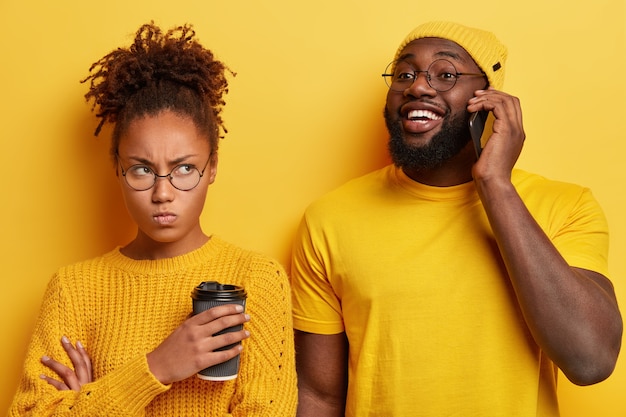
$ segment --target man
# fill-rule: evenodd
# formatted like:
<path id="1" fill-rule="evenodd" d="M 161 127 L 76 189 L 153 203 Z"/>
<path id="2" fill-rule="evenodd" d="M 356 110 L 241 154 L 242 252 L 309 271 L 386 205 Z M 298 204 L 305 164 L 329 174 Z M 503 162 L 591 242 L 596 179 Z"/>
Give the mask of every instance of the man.
<path id="1" fill-rule="evenodd" d="M 394 164 L 350 182 L 320 199 L 307 209 L 294 248 L 292 278 L 299 390 L 299 416 L 431 416 L 559 416 L 555 385 L 558 367 L 576 385 L 594 384 L 608 377 L 613 371 L 621 344 L 622 322 L 607 267 L 608 231 L 604 215 L 588 189 L 513 169 L 525 139 L 519 99 L 502 92 L 507 50 L 492 33 L 447 22 L 432 22 L 417 27 L 402 42 L 385 76 L 389 87 L 384 115 L 390 135 L 389 148 Z M 492 132 L 478 159 L 467 124 L 471 113 L 488 110 L 494 117 Z"/>

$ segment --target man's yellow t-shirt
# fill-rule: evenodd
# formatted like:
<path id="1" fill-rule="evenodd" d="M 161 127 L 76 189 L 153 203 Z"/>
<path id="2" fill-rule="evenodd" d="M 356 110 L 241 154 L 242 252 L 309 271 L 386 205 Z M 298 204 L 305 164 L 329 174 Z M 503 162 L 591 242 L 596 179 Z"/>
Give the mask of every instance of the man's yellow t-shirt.
<path id="1" fill-rule="evenodd" d="M 346 333 L 350 344 L 348 393 L 346 417 L 373 416 L 413 417 L 472 416 L 558 416 L 556 393 L 557 368 L 535 343 L 524 321 L 484 210 L 472 183 L 449 187 L 431 187 L 412 181 L 399 169 L 391 165 L 350 182 L 320 199 L 307 209 L 295 245 L 292 266 L 292 285 L 295 329 L 320 334 Z M 511 180 L 533 216 L 570 265 L 595 271 L 607 276 L 608 231 L 604 215 L 588 189 L 515 170 Z"/>

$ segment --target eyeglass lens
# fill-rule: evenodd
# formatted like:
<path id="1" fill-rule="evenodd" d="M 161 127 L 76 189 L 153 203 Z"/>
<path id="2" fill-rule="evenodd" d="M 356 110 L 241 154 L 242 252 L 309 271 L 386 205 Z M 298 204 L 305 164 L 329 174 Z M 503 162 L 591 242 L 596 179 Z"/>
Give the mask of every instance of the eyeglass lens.
<path id="1" fill-rule="evenodd" d="M 152 188 L 156 182 L 158 178 L 163 178 L 167 177 L 172 185 L 179 190 L 186 191 L 193 189 L 200 181 L 201 175 L 197 168 L 192 165 L 184 164 L 175 167 L 168 175 L 158 175 L 149 167 L 145 165 L 134 165 L 124 172 L 124 176 L 128 185 L 132 188 L 138 191 L 143 191 Z"/>
<path id="2" fill-rule="evenodd" d="M 442 92 L 450 90 L 455 84 L 458 78 L 458 73 L 455 66 L 449 61 L 444 59 L 440 59 L 432 62 L 426 71 L 420 71 L 416 70 L 407 62 L 403 60 L 393 62 L 388 65 L 384 75 L 385 81 L 391 90 L 400 92 L 411 86 L 421 72 L 425 73 L 429 85 L 438 92 Z M 393 73 L 389 72 L 394 69 Z"/>

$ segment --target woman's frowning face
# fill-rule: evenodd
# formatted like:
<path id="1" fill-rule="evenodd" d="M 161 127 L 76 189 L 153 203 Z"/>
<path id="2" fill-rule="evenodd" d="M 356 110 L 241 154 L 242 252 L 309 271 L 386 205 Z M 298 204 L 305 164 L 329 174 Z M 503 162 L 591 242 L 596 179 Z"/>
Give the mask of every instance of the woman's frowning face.
<path id="1" fill-rule="evenodd" d="M 151 258 L 151 253 L 166 253 L 171 256 L 185 253 L 198 248 L 207 240 L 201 229 L 199 219 L 204 206 L 208 186 L 214 181 L 217 168 L 217 155 L 212 152 L 208 139 L 200 133 L 191 118 L 166 110 L 157 114 L 140 117 L 131 121 L 121 136 L 118 151 L 118 175 L 123 196 L 128 211 L 138 228 L 137 238 L 127 247 L 132 249 L 132 257 Z M 168 176 L 175 168 L 177 172 L 187 173 L 196 168 L 202 175 L 196 187 L 186 191 L 174 187 Z M 149 176 L 152 172 L 159 175 L 151 188 L 140 192 L 130 187 L 125 176 L 138 172 Z"/>

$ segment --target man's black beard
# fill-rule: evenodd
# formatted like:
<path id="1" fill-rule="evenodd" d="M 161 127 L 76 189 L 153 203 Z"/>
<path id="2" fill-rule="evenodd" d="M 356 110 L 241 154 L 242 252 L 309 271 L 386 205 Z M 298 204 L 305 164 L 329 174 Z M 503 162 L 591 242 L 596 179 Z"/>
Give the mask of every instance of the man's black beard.
<path id="1" fill-rule="evenodd" d="M 421 170 L 435 168 L 456 155 L 464 148 L 471 139 L 468 128 L 469 113 L 464 114 L 443 123 L 440 132 L 433 137 L 429 143 L 418 147 L 408 145 L 404 138 L 405 134 L 402 127 L 402 122 L 400 118 L 392 119 L 386 107 L 384 113 L 386 125 L 390 135 L 388 147 L 392 161 L 397 167 Z"/>

